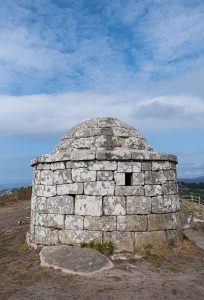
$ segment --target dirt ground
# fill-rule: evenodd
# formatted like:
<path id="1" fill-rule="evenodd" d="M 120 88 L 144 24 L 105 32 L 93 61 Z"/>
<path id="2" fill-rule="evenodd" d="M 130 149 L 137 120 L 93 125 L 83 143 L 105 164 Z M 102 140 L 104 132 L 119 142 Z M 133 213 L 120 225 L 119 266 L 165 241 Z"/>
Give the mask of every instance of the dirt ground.
<path id="1" fill-rule="evenodd" d="M 86 300 L 109 299 L 125 300 L 146 299 L 181 299 L 204 299 L 204 253 L 198 249 L 194 250 L 193 256 L 187 258 L 183 255 L 161 260 L 155 259 L 145 259 L 137 261 L 116 262 L 113 269 L 89 276 L 69 275 L 56 270 L 40 267 L 38 251 L 29 249 L 25 243 L 25 234 L 28 229 L 28 224 L 24 224 L 25 217 L 29 216 L 30 210 L 30 201 L 20 201 L 14 204 L 0 208 L 0 299 L 4 300 L 9 299 L 21 300 L 28 299 L 48 300 L 69 299 Z M 21 224 L 19 226 L 19 220 L 21 220 Z"/>

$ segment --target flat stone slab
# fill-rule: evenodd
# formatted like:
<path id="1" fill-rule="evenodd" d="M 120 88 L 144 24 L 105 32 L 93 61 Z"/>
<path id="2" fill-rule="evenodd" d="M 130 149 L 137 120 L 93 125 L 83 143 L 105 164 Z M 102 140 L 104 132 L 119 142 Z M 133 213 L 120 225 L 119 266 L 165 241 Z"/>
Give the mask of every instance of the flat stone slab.
<path id="1" fill-rule="evenodd" d="M 108 269 L 112 268 L 114 266 L 112 262 L 99 252 L 93 249 L 87 248 L 80 248 L 76 246 L 71 246 L 62 245 L 58 246 L 46 246 L 41 249 L 40 254 L 41 266 L 52 267 L 55 269 L 58 269 L 66 273 L 73 274 L 84 275 L 88 275 Z"/>
<path id="2" fill-rule="evenodd" d="M 197 230 L 191 229 L 187 229 L 183 230 L 184 235 L 190 240 L 196 244 L 200 249 L 204 250 L 204 234 Z"/>

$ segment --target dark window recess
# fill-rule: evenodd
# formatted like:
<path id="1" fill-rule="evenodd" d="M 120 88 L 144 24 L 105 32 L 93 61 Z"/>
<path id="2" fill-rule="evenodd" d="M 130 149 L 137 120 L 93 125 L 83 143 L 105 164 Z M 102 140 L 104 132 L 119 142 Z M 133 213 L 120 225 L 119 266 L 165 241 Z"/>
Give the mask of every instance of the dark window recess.
<path id="1" fill-rule="evenodd" d="M 132 173 L 125 173 L 125 185 L 128 186 L 132 186 Z"/>

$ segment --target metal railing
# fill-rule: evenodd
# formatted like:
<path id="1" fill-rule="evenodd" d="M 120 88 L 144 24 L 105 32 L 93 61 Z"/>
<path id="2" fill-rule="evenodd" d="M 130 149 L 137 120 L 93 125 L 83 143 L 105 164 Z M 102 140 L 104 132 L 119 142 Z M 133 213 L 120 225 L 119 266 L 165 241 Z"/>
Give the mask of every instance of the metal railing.
<path id="1" fill-rule="evenodd" d="M 181 195 L 180 197 L 183 201 L 184 199 L 198 204 L 199 205 L 204 205 L 204 200 L 200 198 L 202 197 L 199 195 L 198 196 L 192 195 Z"/>

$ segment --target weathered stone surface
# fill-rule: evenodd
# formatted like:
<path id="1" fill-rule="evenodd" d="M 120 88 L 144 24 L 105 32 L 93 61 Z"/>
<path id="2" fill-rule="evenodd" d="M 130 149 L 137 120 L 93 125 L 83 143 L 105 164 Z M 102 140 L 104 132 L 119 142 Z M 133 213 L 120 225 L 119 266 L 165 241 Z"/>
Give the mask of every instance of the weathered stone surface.
<path id="1" fill-rule="evenodd" d="M 152 169 L 153 171 L 162 170 L 169 170 L 171 167 L 172 166 L 169 161 L 159 161 L 157 162 L 152 162 Z"/>
<path id="2" fill-rule="evenodd" d="M 127 196 L 131 195 L 142 196 L 144 195 L 144 187 L 142 186 L 116 186 L 115 190 L 115 194 L 121 196 Z"/>
<path id="3" fill-rule="evenodd" d="M 147 229 L 147 216 L 141 215 L 127 215 L 125 216 L 118 216 L 117 219 L 117 230 L 122 231 L 146 231 Z"/>
<path id="4" fill-rule="evenodd" d="M 64 245 L 58 246 L 51 246 L 43 247 L 40 253 L 41 266 L 51 267 L 55 269 L 58 269 L 66 273 L 71 274 L 84 275 L 88 275 L 93 274 L 100 271 L 109 269 L 113 267 L 113 263 L 109 260 L 103 255 L 99 252 L 93 249 L 68 246 Z"/>
<path id="5" fill-rule="evenodd" d="M 40 185 L 41 184 L 41 180 L 40 176 L 41 172 L 40 170 L 37 170 L 33 171 L 33 178 L 32 182 L 33 180 L 33 185 Z"/>
<path id="6" fill-rule="evenodd" d="M 65 194 L 69 195 L 70 193 L 70 195 L 74 194 L 72 195 L 82 194 L 83 192 L 83 183 L 73 183 L 71 184 L 57 185 L 57 194 L 60 195 L 67 195 Z"/>
<path id="7" fill-rule="evenodd" d="M 120 185 L 124 186 L 125 184 L 125 173 L 122 173 L 114 172 L 114 179 L 116 183 L 116 185 Z"/>
<path id="8" fill-rule="evenodd" d="M 133 252 L 134 250 L 134 233 L 130 232 L 124 232 L 114 231 L 112 232 L 104 232 L 104 237 L 103 239 L 105 242 L 112 241 L 114 249 L 114 252 L 123 252 L 121 251 Z"/>
<path id="9" fill-rule="evenodd" d="M 84 221 L 84 217 L 83 216 L 73 215 L 67 215 L 65 219 L 65 229 L 74 230 L 83 230 L 84 224 L 83 226 Z"/>
<path id="10" fill-rule="evenodd" d="M 84 229 L 90 230 L 101 231 L 112 231 L 116 230 L 116 216 L 102 216 L 98 217 L 92 216 L 85 216 L 84 223 Z"/>
<path id="11" fill-rule="evenodd" d="M 157 196 L 152 198 L 152 212 L 155 213 L 162 213 L 175 212 L 180 209 L 180 206 L 179 199 L 178 195 L 165 195 L 163 196 Z"/>
<path id="12" fill-rule="evenodd" d="M 162 195 L 162 189 L 161 185 L 145 185 L 145 196 L 153 196 Z"/>
<path id="13" fill-rule="evenodd" d="M 74 212 L 74 203 L 73 198 L 72 196 L 64 195 L 62 196 L 51 197 L 47 199 L 47 209 L 48 213 L 59 214 L 73 214 Z"/>
<path id="14" fill-rule="evenodd" d="M 102 232 L 100 231 L 95 231 L 81 230 L 75 231 L 77 230 L 62 230 L 60 231 L 59 232 L 59 238 L 60 242 L 69 245 L 79 244 L 82 242 L 89 242 L 93 240 L 97 241 L 102 242 Z"/>
<path id="15" fill-rule="evenodd" d="M 46 197 L 36 197 L 35 206 L 35 210 L 38 212 L 44 213 L 47 212 L 47 201 Z M 32 201 L 33 203 L 33 200 Z"/>
<path id="16" fill-rule="evenodd" d="M 42 170 L 40 173 L 40 184 L 47 185 L 53 185 L 53 171 L 49 170 Z"/>
<path id="17" fill-rule="evenodd" d="M 144 185 L 144 174 L 142 173 L 133 173 L 132 182 L 133 180 L 133 185 Z"/>
<path id="18" fill-rule="evenodd" d="M 85 182 L 96 181 L 96 171 L 90 171 L 84 168 L 78 168 L 76 169 L 72 169 L 72 178 L 74 182 Z"/>
<path id="19" fill-rule="evenodd" d="M 43 227 L 39 226 L 35 226 L 35 242 L 36 244 L 53 245 L 57 245 L 59 243 L 59 239 L 58 234 L 59 230 L 48 228 Z"/>
<path id="20" fill-rule="evenodd" d="M 152 185 L 161 184 L 167 182 L 167 179 L 164 174 L 163 171 L 145 171 L 145 184 Z"/>
<path id="21" fill-rule="evenodd" d="M 51 163 L 50 166 L 51 170 L 56 170 L 65 169 L 65 163 L 63 162 L 54 162 L 56 163 Z"/>
<path id="22" fill-rule="evenodd" d="M 63 184 L 72 183 L 71 172 L 71 170 L 69 169 L 65 169 L 63 170 L 58 170 L 54 171 L 54 179 L 53 177 L 54 184 Z"/>
<path id="23" fill-rule="evenodd" d="M 118 162 L 118 172 L 134 172 L 136 173 L 141 172 L 141 164 L 140 162 L 136 162 L 132 161 L 133 162 Z"/>
<path id="24" fill-rule="evenodd" d="M 102 216 L 102 197 L 96 196 L 88 196 L 82 195 L 80 196 L 76 196 L 75 201 L 75 214 L 78 215 Z"/>
<path id="25" fill-rule="evenodd" d="M 142 251 L 145 246 L 149 246 L 150 245 L 154 246 L 163 245 L 166 243 L 166 238 L 165 231 L 153 231 L 151 232 L 135 232 L 135 251 L 140 252 Z"/>
<path id="26" fill-rule="evenodd" d="M 66 161 L 66 167 L 67 169 L 78 168 L 87 168 L 88 166 L 88 162 L 82 161 L 75 161 L 77 162 L 72 161 L 68 161 L 67 163 Z"/>
<path id="27" fill-rule="evenodd" d="M 151 212 L 151 199 L 150 197 L 140 196 L 127 196 L 126 200 L 127 202 L 126 208 L 127 210 L 127 214 L 150 214 Z"/>
<path id="28" fill-rule="evenodd" d="M 50 214 L 36 214 L 36 220 L 35 218 L 36 225 L 46 227 L 60 228 L 64 228 L 64 215 Z"/>
<path id="29" fill-rule="evenodd" d="M 179 213 L 170 213 L 166 214 L 152 214 L 148 216 L 148 230 L 151 231 L 158 230 L 173 229 L 178 229 L 176 228 L 180 227 L 180 217 Z"/>
<path id="30" fill-rule="evenodd" d="M 162 186 L 162 188 L 163 194 L 167 194 L 168 195 L 173 194 L 177 194 L 178 192 L 178 190 L 177 183 L 173 181 L 171 181 L 164 183 Z"/>
<path id="31" fill-rule="evenodd" d="M 166 238 L 169 244 L 174 246 L 178 246 L 181 241 L 183 238 L 183 230 L 179 228 L 180 229 L 172 230 L 166 230 Z"/>
<path id="32" fill-rule="evenodd" d="M 51 164 L 49 163 L 40 163 L 34 166 L 34 168 L 35 166 L 37 170 L 47 170 L 51 169 Z"/>
<path id="33" fill-rule="evenodd" d="M 98 171 L 100 170 L 104 170 L 109 171 L 107 170 L 113 171 L 117 169 L 117 163 L 113 161 L 99 161 L 97 162 L 93 161 L 95 162 L 89 162 L 89 170 L 94 170 Z"/>
<path id="34" fill-rule="evenodd" d="M 98 149 L 96 152 L 96 159 L 101 160 L 127 160 L 131 159 L 131 151 L 127 149 L 123 149 L 119 147 L 118 148 L 114 148 L 114 150 L 110 151 Z"/>
<path id="35" fill-rule="evenodd" d="M 36 185 L 35 188 L 35 195 L 38 196 L 47 197 L 51 197 L 56 195 L 56 187 L 54 186 L 48 186 L 40 185 Z"/>
<path id="36" fill-rule="evenodd" d="M 94 138 L 92 137 L 85 137 L 87 138 L 74 139 L 71 145 L 72 145 L 73 148 L 80 149 L 90 149 L 92 146 L 94 142 Z"/>
<path id="37" fill-rule="evenodd" d="M 151 171 L 152 169 L 152 163 L 150 162 L 142 162 L 141 165 L 141 170 L 144 171 Z"/>
<path id="38" fill-rule="evenodd" d="M 125 197 L 115 196 L 105 196 L 103 200 L 103 213 L 106 215 L 125 215 L 126 213 L 126 204 Z"/>
<path id="39" fill-rule="evenodd" d="M 95 152 L 90 150 L 84 150 L 86 149 L 81 150 L 75 149 L 75 151 L 74 149 L 72 153 L 71 151 L 70 159 L 73 160 L 77 160 L 75 161 L 80 160 L 78 161 L 86 160 L 84 161 L 89 160 L 94 160 L 95 158 Z"/>
<path id="40" fill-rule="evenodd" d="M 94 182 L 84 183 L 84 191 L 85 195 L 99 195 L 103 196 L 108 195 L 114 195 L 114 189 L 115 185 L 113 181 L 98 181 Z"/>
<path id="41" fill-rule="evenodd" d="M 97 171 L 97 180 L 100 181 L 112 181 L 113 179 L 113 172 L 111 171 L 105 171 L 101 170 L 103 171 Z"/>

